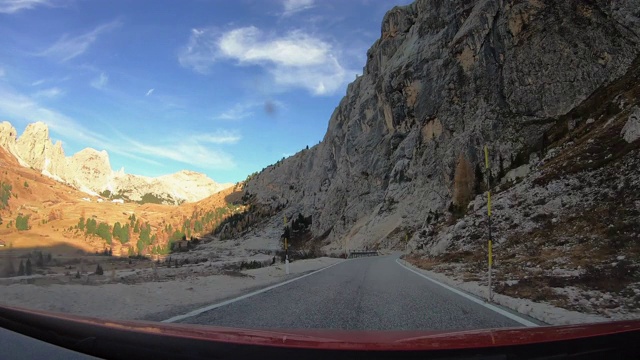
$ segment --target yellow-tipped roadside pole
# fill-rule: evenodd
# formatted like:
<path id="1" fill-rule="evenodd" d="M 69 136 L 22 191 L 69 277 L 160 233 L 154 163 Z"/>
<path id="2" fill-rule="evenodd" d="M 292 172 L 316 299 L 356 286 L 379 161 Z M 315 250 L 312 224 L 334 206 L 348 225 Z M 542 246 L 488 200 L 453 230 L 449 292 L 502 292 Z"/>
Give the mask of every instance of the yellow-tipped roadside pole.
<path id="1" fill-rule="evenodd" d="M 285 269 L 287 276 L 289 273 L 289 268 L 288 249 L 288 240 L 285 233 L 284 245 L 285 247 Z M 284 223 L 285 229 L 286 231 L 287 223 L 287 219 L 285 215 L 284 218 Z"/>
<path id="2" fill-rule="evenodd" d="M 489 159 L 487 146 L 485 145 L 484 149 L 485 161 L 485 167 L 487 175 L 487 202 L 488 224 L 488 301 L 491 302 L 492 300 L 492 249 L 491 226 L 491 196 Z"/>

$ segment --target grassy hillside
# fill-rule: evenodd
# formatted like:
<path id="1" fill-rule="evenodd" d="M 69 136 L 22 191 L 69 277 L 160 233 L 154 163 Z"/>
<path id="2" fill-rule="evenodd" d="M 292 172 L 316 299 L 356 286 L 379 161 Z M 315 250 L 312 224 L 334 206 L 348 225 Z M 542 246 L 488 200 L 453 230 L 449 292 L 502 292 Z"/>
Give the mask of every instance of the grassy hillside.
<path id="1" fill-rule="evenodd" d="M 172 242 L 187 238 L 200 236 L 211 231 L 227 217 L 239 209 L 233 202 L 235 195 L 233 187 L 196 203 L 184 204 L 178 207 L 166 205 L 129 203 L 119 204 L 106 200 L 98 202 L 98 197 L 90 196 L 49 178 L 32 169 L 21 167 L 12 155 L 0 148 L 0 239 L 8 246 L 0 248 L 0 252 L 6 251 L 11 247 L 15 256 L 37 250 L 55 249 L 56 255 L 93 254 L 110 248 L 114 256 L 143 255 L 163 255 L 170 252 Z"/>

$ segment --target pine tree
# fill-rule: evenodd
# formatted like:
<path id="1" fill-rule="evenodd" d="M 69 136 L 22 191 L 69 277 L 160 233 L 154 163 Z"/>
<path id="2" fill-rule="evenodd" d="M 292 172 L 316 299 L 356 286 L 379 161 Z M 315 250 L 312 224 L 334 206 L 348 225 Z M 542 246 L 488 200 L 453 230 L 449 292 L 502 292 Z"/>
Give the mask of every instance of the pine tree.
<path id="1" fill-rule="evenodd" d="M 480 194 L 484 192 L 484 175 L 481 168 L 480 164 L 478 162 L 475 167 L 474 172 L 475 182 L 474 191 L 475 189 L 475 194 Z"/>
<path id="2" fill-rule="evenodd" d="M 103 269 L 100 264 L 98 264 L 96 269 L 95 272 L 96 275 L 103 275 L 104 273 Z"/>
<path id="3" fill-rule="evenodd" d="M 498 179 L 502 179 L 505 175 L 504 162 L 504 160 L 501 154 L 499 156 L 499 166 L 498 175 Z"/>
<path id="4" fill-rule="evenodd" d="M 112 234 L 114 238 L 116 238 L 120 239 L 122 229 L 122 225 L 118 222 L 116 222 L 113 227 L 113 231 Z"/>
<path id="5" fill-rule="evenodd" d="M 36 266 L 39 267 L 43 267 L 44 265 L 44 259 L 42 253 L 43 252 L 38 252 L 38 257 L 36 261 Z"/>
<path id="6" fill-rule="evenodd" d="M 23 261 L 21 260 L 19 265 L 18 276 L 22 276 L 25 275 L 25 267 Z"/>
<path id="7" fill-rule="evenodd" d="M 29 257 L 26 262 L 25 269 L 25 275 L 32 275 L 32 265 Z"/>
<path id="8" fill-rule="evenodd" d="M 460 154 L 458 158 L 457 165 L 455 169 L 453 189 L 452 204 L 455 210 L 460 213 L 464 213 L 470 200 L 471 200 L 475 185 L 474 176 L 474 170 L 469 162 L 463 154 Z"/>

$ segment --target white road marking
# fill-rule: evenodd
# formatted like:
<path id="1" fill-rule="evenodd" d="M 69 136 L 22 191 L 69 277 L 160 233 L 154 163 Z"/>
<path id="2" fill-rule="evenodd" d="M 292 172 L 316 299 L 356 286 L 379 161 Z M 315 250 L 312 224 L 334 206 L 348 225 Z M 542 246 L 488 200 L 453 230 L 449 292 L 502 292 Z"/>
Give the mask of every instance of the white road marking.
<path id="1" fill-rule="evenodd" d="M 436 284 L 461 296 L 473 302 L 483 306 L 497 313 L 528 327 L 538 327 L 539 325 L 518 316 L 512 313 L 490 304 L 483 301 L 475 297 L 465 293 L 452 287 L 442 283 L 427 276 L 406 266 L 399 261 L 401 259 L 396 259 L 396 263 L 408 270 Z"/>
<path id="2" fill-rule="evenodd" d="M 192 311 L 182 315 L 178 315 L 162 321 L 162 322 L 167 323 L 171 323 L 186 319 L 223 306 L 257 295 L 302 279 L 320 272 L 330 268 L 344 262 L 338 262 L 307 274 L 261 289 L 235 298 L 224 301 L 220 303 L 214 304 L 201 308 Z"/>

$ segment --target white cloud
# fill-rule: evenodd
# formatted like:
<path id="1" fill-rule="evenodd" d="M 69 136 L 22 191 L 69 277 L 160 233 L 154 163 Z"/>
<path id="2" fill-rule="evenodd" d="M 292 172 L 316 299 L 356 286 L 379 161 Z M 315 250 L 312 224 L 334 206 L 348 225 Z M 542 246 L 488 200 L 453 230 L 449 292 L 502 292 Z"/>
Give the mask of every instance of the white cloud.
<path id="1" fill-rule="evenodd" d="M 314 0 L 284 0 L 283 5 L 284 9 L 283 16 L 289 16 L 295 13 L 312 8 L 314 5 Z"/>
<path id="2" fill-rule="evenodd" d="M 0 13 L 4 13 L 11 14 L 23 10 L 29 10 L 41 5 L 50 6 L 53 4 L 50 0 L 0 0 Z"/>
<path id="3" fill-rule="evenodd" d="M 235 166 L 232 156 L 219 149 L 213 149 L 209 145 L 221 145 L 237 143 L 242 137 L 235 132 L 221 130 L 217 132 L 194 134 L 181 137 L 177 140 L 173 133 L 169 141 L 159 141 L 160 145 L 145 144 L 122 135 L 116 136 L 107 136 L 93 132 L 73 119 L 52 109 L 42 106 L 32 98 L 18 93 L 8 88 L 0 86 L 0 117 L 7 119 L 15 119 L 27 123 L 37 121 L 42 121 L 47 124 L 52 131 L 68 139 L 72 139 L 85 146 L 90 146 L 141 161 L 160 166 L 163 160 L 172 160 L 199 167 L 214 169 L 227 169 Z"/>
<path id="4" fill-rule="evenodd" d="M 149 96 L 153 93 L 155 89 L 153 88 L 151 89 L 150 89 L 146 92 L 145 96 Z"/>
<path id="5" fill-rule="evenodd" d="M 311 66 L 321 64 L 329 55 L 330 45 L 319 39 L 310 36 L 300 31 L 293 31 L 283 37 L 270 38 L 255 27 L 246 27 L 229 31 L 221 36 L 217 44 L 221 53 L 226 57 L 235 59 L 242 63 L 254 64 L 259 63 L 271 63 L 283 66 Z"/>
<path id="6" fill-rule="evenodd" d="M 61 89 L 57 87 L 54 87 L 46 89 L 40 90 L 34 93 L 34 97 L 41 98 L 54 98 L 64 94 L 65 92 Z"/>
<path id="7" fill-rule="evenodd" d="M 107 75 L 103 72 L 99 75 L 99 76 L 93 79 L 90 83 L 91 86 L 97 89 L 103 89 L 108 83 L 109 79 Z"/>
<path id="8" fill-rule="evenodd" d="M 244 27 L 225 32 L 219 32 L 214 29 L 193 29 L 188 45 L 184 48 L 179 57 L 180 65 L 191 68 L 200 73 L 207 73 L 212 66 L 218 61 L 225 60 L 236 60 L 238 65 L 256 65 L 264 68 L 272 77 L 275 84 L 285 88 L 297 87 L 306 89 L 315 95 L 324 95 L 333 93 L 349 80 L 346 75 L 352 71 L 346 71 L 338 59 L 340 51 L 336 50 L 332 45 L 316 37 L 307 34 L 301 31 L 293 31 L 281 36 L 266 34 L 255 27 Z"/>
<path id="9" fill-rule="evenodd" d="M 99 35 L 121 26 L 120 20 L 116 20 L 99 26 L 87 33 L 73 37 L 66 35 L 64 35 L 57 41 L 47 49 L 39 54 L 39 55 L 53 58 L 62 62 L 67 61 L 81 55 L 86 52 L 91 45 L 97 40 Z"/>

